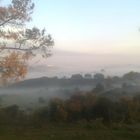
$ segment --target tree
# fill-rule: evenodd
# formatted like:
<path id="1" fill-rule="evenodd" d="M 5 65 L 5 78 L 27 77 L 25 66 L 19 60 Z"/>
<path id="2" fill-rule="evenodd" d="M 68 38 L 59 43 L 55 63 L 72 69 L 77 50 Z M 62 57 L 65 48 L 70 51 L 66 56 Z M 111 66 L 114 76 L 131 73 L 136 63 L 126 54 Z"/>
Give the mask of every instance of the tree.
<path id="1" fill-rule="evenodd" d="M 103 74 L 101 73 L 96 73 L 94 76 L 94 80 L 98 83 L 105 81 L 103 80 L 105 79 Z"/>
<path id="2" fill-rule="evenodd" d="M 65 109 L 65 102 L 62 100 L 58 98 L 55 98 L 51 100 L 49 104 L 49 117 L 50 121 L 57 121 L 55 122 L 63 121 L 67 120 L 67 113 Z"/>
<path id="3" fill-rule="evenodd" d="M 100 93 L 104 91 L 105 89 L 104 85 L 101 83 L 97 83 L 96 87 L 92 90 L 96 93 Z"/>
<path id="4" fill-rule="evenodd" d="M 0 75 L 2 82 L 6 83 L 9 81 L 18 80 L 22 78 L 26 75 L 27 71 L 27 64 L 28 60 L 34 56 L 39 52 L 39 54 L 43 57 L 47 57 L 51 55 L 51 49 L 54 44 L 54 42 L 50 34 L 47 34 L 45 29 L 41 30 L 36 27 L 34 27 L 31 29 L 26 28 L 26 24 L 31 21 L 31 15 L 33 12 L 34 7 L 34 3 L 30 0 L 11 0 L 11 4 L 7 6 L 0 7 L 0 60 L 0 70 L 1 74 Z"/>
<path id="5" fill-rule="evenodd" d="M 130 81 L 134 80 L 133 81 L 137 79 L 140 79 L 140 73 L 131 71 L 132 72 L 126 73 L 127 74 L 123 75 L 123 79 L 126 80 L 132 80 Z"/>

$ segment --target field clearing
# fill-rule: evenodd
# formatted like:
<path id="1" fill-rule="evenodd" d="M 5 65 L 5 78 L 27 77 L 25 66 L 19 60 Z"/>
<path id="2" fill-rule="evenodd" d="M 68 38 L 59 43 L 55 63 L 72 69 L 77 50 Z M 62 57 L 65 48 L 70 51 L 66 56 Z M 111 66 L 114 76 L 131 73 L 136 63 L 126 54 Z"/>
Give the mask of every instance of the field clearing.
<path id="1" fill-rule="evenodd" d="M 92 140 L 139 140 L 140 138 L 140 126 L 133 125 L 127 125 L 119 127 L 120 126 L 114 126 L 110 128 L 102 125 L 98 125 L 86 124 L 49 124 L 48 126 L 26 127 L 18 127 L 13 126 L 9 127 L 9 126 L 0 127 L 0 139 L 3 140 L 67 140 Z"/>

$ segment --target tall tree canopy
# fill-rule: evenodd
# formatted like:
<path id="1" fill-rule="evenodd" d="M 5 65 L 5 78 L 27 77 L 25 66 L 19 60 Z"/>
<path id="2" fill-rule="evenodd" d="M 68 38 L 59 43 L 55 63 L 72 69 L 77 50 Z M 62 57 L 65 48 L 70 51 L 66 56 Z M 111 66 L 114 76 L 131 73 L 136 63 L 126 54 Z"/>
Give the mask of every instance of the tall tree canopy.
<path id="1" fill-rule="evenodd" d="M 10 4 L 6 6 L 0 6 L 0 78 L 3 83 L 8 83 L 6 82 L 12 81 L 19 80 L 25 76 L 27 72 L 27 63 L 30 58 L 38 53 L 42 55 L 42 57 L 47 57 L 51 55 L 51 49 L 54 44 L 54 42 L 50 34 L 47 34 L 45 29 L 40 30 L 36 27 L 29 29 L 26 28 L 26 24 L 31 21 L 31 16 L 33 12 L 34 7 L 34 3 L 30 0 L 11 0 L 11 4 Z"/>

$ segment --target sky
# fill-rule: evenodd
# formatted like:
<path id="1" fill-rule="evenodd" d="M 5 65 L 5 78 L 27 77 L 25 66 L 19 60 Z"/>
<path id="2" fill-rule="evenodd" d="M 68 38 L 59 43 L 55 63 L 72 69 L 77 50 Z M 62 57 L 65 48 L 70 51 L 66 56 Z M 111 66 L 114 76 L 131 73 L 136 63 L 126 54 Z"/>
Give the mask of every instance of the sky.
<path id="1" fill-rule="evenodd" d="M 35 9 L 33 15 L 33 20 L 30 24 L 31 26 L 34 25 L 41 28 L 45 27 L 47 30 L 53 37 L 55 41 L 55 48 L 62 50 L 70 51 L 75 52 L 103 54 L 110 54 L 114 53 L 123 54 L 140 54 L 140 34 L 139 30 L 140 26 L 140 0 L 39 0 L 35 0 Z"/>
<path id="2" fill-rule="evenodd" d="M 36 58 L 30 62 L 29 72 L 27 77 L 33 77 L 62 75 L 69 75 L 73 73 L 95 73 L 105 68 L 106 74 L 111 75 L 111 74 L 118 75 L 123 74 L 132 70 L 140 72 L 140 63 L 139 65 L 140 57 L 140 0 L 34 0 L 35 4 L 35 8 L 32 17 L 32 21 L 28 23 L 27 27 L 35 26 L 41 28 L 41 29 L 46 28 L 47 32 L 51 34 L 55 41 L 55 45 L 52 51 L 52 56 L 46 60 L 40 58 Z M 4 1 L 8 3 L 9 0 Z"/>

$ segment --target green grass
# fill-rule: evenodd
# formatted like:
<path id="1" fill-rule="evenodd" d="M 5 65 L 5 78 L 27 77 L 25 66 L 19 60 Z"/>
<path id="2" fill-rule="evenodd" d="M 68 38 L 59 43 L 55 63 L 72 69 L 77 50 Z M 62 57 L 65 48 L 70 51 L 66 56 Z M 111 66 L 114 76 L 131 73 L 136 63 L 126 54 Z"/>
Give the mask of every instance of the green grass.
<path id="1" fill-rule="evenodd" d="M 140 127 L 132 128 L 134 127 L 128 126 L 124 126 L 116 128 L 114 127 L 110 128 L 104 127 L 96 127 L 92 124 L 54 124 L 50 125 L 50 124 L 45 126 L 36 128 L 32 127 L 27 127 L 29 128 L 14 126 L 15 127 L 5 126 L 0 126 L 0 140 L 140 140 Z"/>

